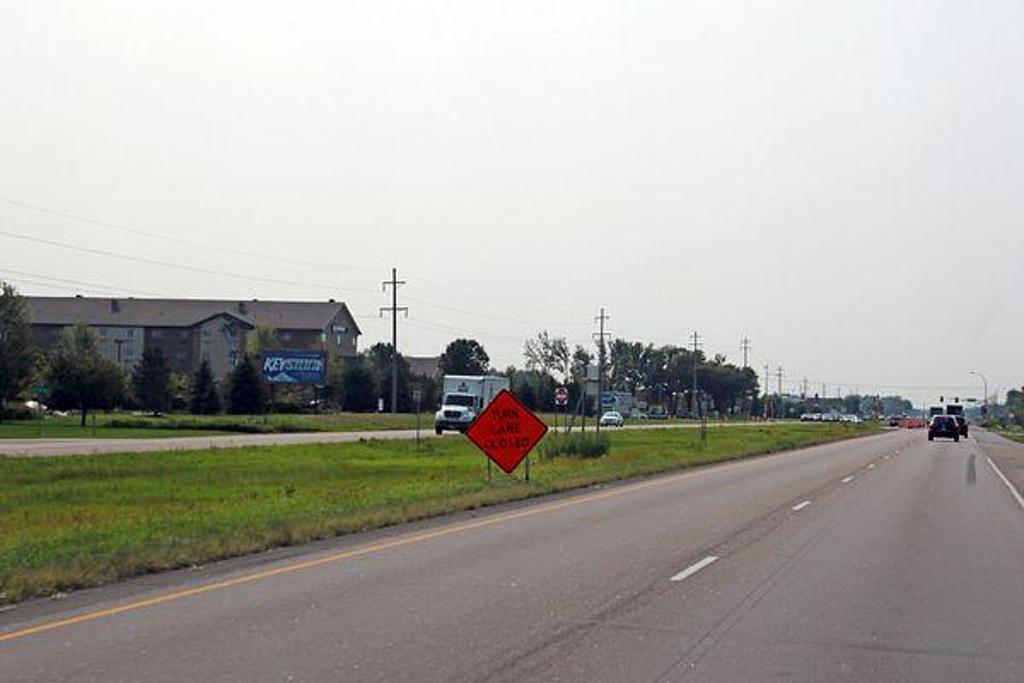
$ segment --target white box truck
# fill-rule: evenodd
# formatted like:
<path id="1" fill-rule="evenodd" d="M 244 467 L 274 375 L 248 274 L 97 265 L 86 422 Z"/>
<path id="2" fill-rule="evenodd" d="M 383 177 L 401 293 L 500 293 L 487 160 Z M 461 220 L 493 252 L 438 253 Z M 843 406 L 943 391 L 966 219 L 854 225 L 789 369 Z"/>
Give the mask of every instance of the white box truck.
<path id="1" fill-rule="evenodd" d="M 446 375 L 443 382 L 443 395 L 442 404 L 435 415 L 435 432 L 439 435 L 446 430 L 465 432 L 476 418 L 501 390 L 509 388 L 509 378 L 502 376 L 480 376 Z"/>

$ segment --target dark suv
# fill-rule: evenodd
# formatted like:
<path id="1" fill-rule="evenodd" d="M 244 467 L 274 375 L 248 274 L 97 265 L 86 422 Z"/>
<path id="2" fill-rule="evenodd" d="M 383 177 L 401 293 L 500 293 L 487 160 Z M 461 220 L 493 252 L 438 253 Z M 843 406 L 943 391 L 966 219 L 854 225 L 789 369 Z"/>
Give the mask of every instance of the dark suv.
<path id="1" fill-rule="evenodd" d="M 936 415 L 931 418 L 928 428 L 928 440 L 931 441 L 936 437 L 952 438 L 953 440 L 958 442 L 960 438 L 960 428 L 954 416 L 944 415 Z"/>
<path id="2" fill-rule="evenodd" d="M 953 415 L 953 416 L 957 423 L 959 431 L 960 436 L 964 438 L 968 438 L 968 431 L 969 431 L 967 419 L 962 415 Z"/>

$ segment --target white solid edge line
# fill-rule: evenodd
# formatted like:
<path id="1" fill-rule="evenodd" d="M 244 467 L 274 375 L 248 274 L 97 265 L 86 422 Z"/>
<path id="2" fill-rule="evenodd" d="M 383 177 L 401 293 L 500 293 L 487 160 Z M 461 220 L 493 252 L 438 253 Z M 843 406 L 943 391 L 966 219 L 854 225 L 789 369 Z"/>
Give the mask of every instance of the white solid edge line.
<path id="1" fill-rule="evenodd" d="M 986 454 L 986 459 L 988 463 L 1010 491 L 1013 496 L 1022 509 L 1024 509 L 1024 498 L 1016 488 L 990 458 Z"/>
<path id="2" fill-rule="evenodd" d="M 695 574 L 713 563 L 719 559 L 717 556 L 708 556 L 692 565 L 670 578 L 671 582 L 676 582 L 681 581 Z"/>
<path id="3" fill-rule="evenodd" d="M 875 468 L 875 463 L 872 463 L 867 466 L 868 471 Z"/>
<path id="4" fill-rule="evenodd" d="M 793 511 L 799 511 L 812 504 L 810 500 L 805 500 L 792 508 Z"/>
<path id="5" fill-rule="evenodd" d="M 841 483 L 845 484 L 850 482 L 854 480 L 854 476 L 851 475 L 841 480 Z"/>

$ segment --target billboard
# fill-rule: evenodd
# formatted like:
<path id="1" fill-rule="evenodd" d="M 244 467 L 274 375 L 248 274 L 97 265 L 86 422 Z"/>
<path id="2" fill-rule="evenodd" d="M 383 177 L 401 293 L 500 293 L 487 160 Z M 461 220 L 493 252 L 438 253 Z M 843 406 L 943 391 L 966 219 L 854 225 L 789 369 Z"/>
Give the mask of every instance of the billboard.
<path id="1" fill-rule="evenodd" d="M 263 353 L 262 374 L 264 382 L 275 384 L 302 384 L 321 385 L 325 383 L 327 362 L 325 353 L 313 351 L 267 351 Z"/>

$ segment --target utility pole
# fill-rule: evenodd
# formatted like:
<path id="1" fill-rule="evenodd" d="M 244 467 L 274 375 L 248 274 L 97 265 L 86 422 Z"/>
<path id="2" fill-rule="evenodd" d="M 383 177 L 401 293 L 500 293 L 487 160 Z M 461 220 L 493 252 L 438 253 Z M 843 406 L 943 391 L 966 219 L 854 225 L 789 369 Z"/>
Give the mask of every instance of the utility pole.
<path id="1" fill-rule="evenodd" d="M 805 377 L 802 382 L 802 398 L 806 398 L 808 390 L 808 379 Z"/>
<path id="2" fill-rule="evenodd" d="M 750 342 L 748 338 L 744 337 L 741 341 L 740 348 L 743 354 L 743 369 L 749 368 L 748 361 L 748 354 L 750 350 Z"/>
<path id="3" fill-rule="evenodd" d="M 603 307 L 601 307 L 599 316 L 595 317 L 594 321 L 599 323 L 599 331 L 594 334 L 598 345 L 598 382 L 595 414 L 597 418 L 596 432 L 600 432 L 600 421 L 602 406 L 603 385 L 605 350 L 605 337 L 610 335 L 605 332 L 605 323 L 608 318 Z"/>
<path id="4" fill-rule="evenodd" d="M 392 305 L 388 307 L 380 307 L 380 313 L 381 317 L 386 312 L 390 312 L 392 316 L 392 329 L 391 408 L 391 413 L 398 413 L 398 363 L 399 359 L 397 341 L 397 317 L 399 312 L 403 312 L 408 318 L 408 307 L 397 307 L 397 291 L 399 286 L 407 283 L 397 279 L 397 269 L 393 267 L 391 280 L 383 281 L 383 292 L 390 286 L 392 295 Z"/>
<path id="5" fill-rule="evenodd" d="M 693 343 L 692 362 L 692 383 L 691 406 L 691 413 L 695 412 L 699 412 L 697 394 L 697 355 L 699 348 L 699 342 L 700 336 L 695 329 L 692 336 Z"/>
<path id="6" fill-rule="evenodd" d="M 988 397 L 987 380 L 984 375 L 976 371 L 971 371 L 970 374 L 979 377 L 983 382 L 983 400 L 981 408 L 983 419 L 987 419 L 989 411 L 988 408 Z"/>
<path id="7" fill-rule="evenodd" d="M 772 416 L 771 414 L 770 387 L 770 365 L 766 362 L 764 365 L 764 389 L 765 387 L 764 396 L 764 416 L 766 420 L 770 420 Z"/>
<path id="8" fill-rule="evenodd" d="M 783 367 L 779 366 L 776 373 L 777 381 L 778 394 L 781 396 L 783 392 L 783 376 L 784 378 Z"/>

